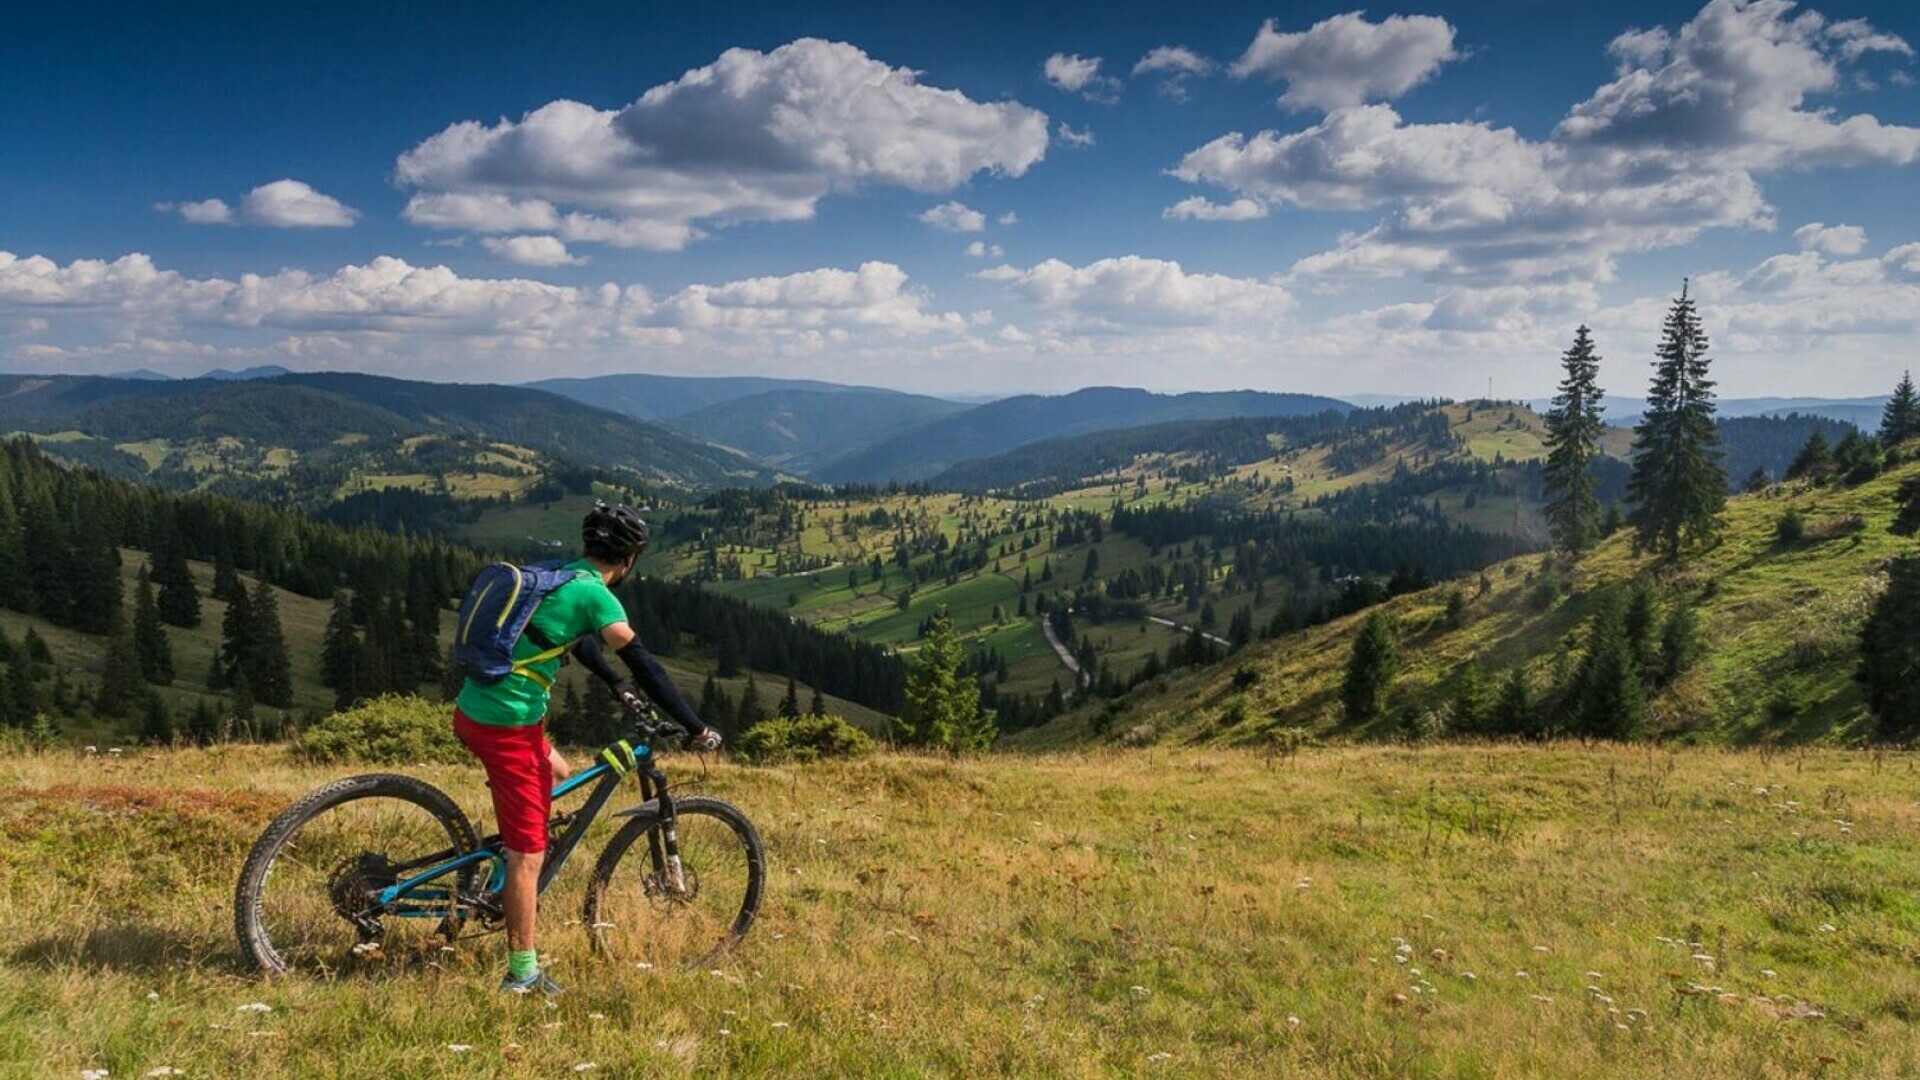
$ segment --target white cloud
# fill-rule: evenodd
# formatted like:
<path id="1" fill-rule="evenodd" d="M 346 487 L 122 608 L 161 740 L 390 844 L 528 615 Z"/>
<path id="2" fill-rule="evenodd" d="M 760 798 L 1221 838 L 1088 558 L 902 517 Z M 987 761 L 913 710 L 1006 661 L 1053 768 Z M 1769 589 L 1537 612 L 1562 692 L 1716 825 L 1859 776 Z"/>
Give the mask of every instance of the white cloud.
<path id="1" fill-rule="evenodd" d="M 1076 54 L 1054 53 L 1042 65 L 1043 76 L 1048 83 L 1065 92 L 1077 94 L 1090 101 L 1103 104 L 1111 104 L 1118 100 L 1119 80 L 1098 74 L 1103 61 L 1101 57 L 1083 57 Z"/>
<path id="2" fill-rule="evenodd" d="M 242 197 L 237 210 L 221 198 L 212 198 L 182 203 L 162 202 L 154 204 L 155 209 L 164 212 L 176 212 L 189 224 L 247 224 L 286 228 L 315 227 L 350 227 L 360 215 L 357 211 L 297 180 L 283 179 L 256 187 Z"/>
<path id="3" fill-rule="evenodd" d="M 255 188 L 244 196 L 240 205 L 240 215 L 250 223 L 280 228 L 335 227 L 350 227 L 360 216 L 357 211 L 297 180 L 282 179 Z"/>
<path id="4" fill-rule="evenodd" d="M 516 264 L 539 267 L 553 267 L 583 264 L 586 260 L 572 255 L 562 241 L 556 237 L 543 235 L 518 235 L 506 237 L 487 236 L 482 241 L 483 246 L 499 260 Z"/>
<path id="5" fill-rule="evenodd" d="M 1390 16 L 1378 23 L 1368 22 L 1359 11 L 1326 18 L 1303 32 L 1281 33 L 1272 19 L 1267 21 L 1230 72 L 1236 78 L 1255 76 L 1288 84 L 1278 103 L 1289 109 L 1334 109 L 1396 98 L 1430 77 L 1444 63 L 1459 57 L 1454 48 L 1455 30 L 1445 19 L 1433 16 Z"/>
<path id="6" fill-rule="evenodd" d="M 803 38 L 770 51 L 731 48 L 711 64 L 651 89 L 625 108 L 603 110 L 567 99 L 548 103 L 513 121 L 456 123 L 399 156 L 397 181 L 417 191 L 407 217 L 428 225 L 500 232 L 547 227 L 549 212 L 557 218 L 561 239 L 676 251 L 701 235 L 700 224 L 808 219 L 826 195 L 878 184 L 922 192 L 947 192 L 980 171 L 1018 176 L 1043 158 L 1047 145 L 1047 116 L 1015 101 L 977 102 L 956 91 L 923 85 L 914 71 L 890 66 L 845 43 Z"/>
<path id="7" fill-rule="evenodd" d="M 987 244 L 982 241 L 977 240 L 972 242 L 966 247 L 965 252 L 969 257 L 980 258 L 993 257 L 997 258 L 1003 256 L 1004 252 L 1001 246 L 997 244 Z"/>
<path id="8" fill-rule="evenodd" d="M 1004 226 L 1012 226 L 1018 224 L 1020 220 L 1019 216 L 1016 211 L 1009 210 L 998 216 L 996 220 L 997 224 Z"/>
<path id="9" fill-rule="evenodd" d="M 1795 240 L 1802 248 L 1834 255 L 1856 255 L 1866 247 L 1867 239 L 1864 229 L 1856 225 L 1844 225 L 1828 226 L 1819 222 L 1813 222 L 1795 229 L 1793 235 Z"/>
<path id="10" fill-rule="evenodd" d="M 1243 198 L 1224 204 L 1214 203 L 1201 196 L 1192 196 L 1166 208 L 1162 214 L 1163 218 L 1173 220 L 1238 221 L 1252 220 L 1267 217 L 1268 210 L 1264 204 L 1253 199 Z"/>
<path id="11" fill-rule="evenodd" d="M 984 230 L 986 223 L 985 215 L 956 200 L 932 207 L 920 213 L 917 219 L 923 223 L 945 231 L 956 232 L 978 232 Z"/>
<path id="12" fill-rule="evenodd" d="M 1090 147 L 1095 144 L 1095 137 L 1090 128 L 1086 129 L 1076 130 L 1063 120 L 1059 122 L 1057 130 L 1057 137 L 1064 146 L 1077 149 Z"/>
<path id="13" fill-rule="evenodd" d="M 1213 61 L 1182 45 L 1154 47 L 1133 66 L 1133 76 L 1160 75 L 1159 91 L 1174 102 L 1185 102 L 1190 95 L 1190 80 L 1211 75 L 1217 66 Z"/>
<path id="14" fill-rule="evenodd" d="M 1816 12 L 1787 19 L 1790 3 L 1713 0 L 1681 31 L 1630 30 L 1610 46 L 1620 65 L 1616 79 L 1574 108 L 1544 142 L 1483 122 L 1408 124 L 1387 104 L 1337 108 L 1304 131 L 1225 135 L 1187 154 L 1173 174 L 1257 199 L 1319 209 L 1387 209 L 1388 217 L 1295 264 L 1296 273 L 1383 276 L 1414 274 L 1466 281 L 1608 281 L 1614 276 L 1616 255 L 1689 243 L 1708 228 L 1772 228 L 1776 221 L 1755 174 L 1770 170 L 1913 160 L 1920 154 L 1920 129 L 1886 125 L 1871 116 L 1804 108 L 1806 95 L 1838 84 L 1838 65 L 1852 42 L 1873 41 L 1878 51 L 1892 48 L 1863 24 L 1837 35 Z"/>
<path id="15" fill-rule="evenodd" d="M 561 348 L 571 356 L 631 359 L 632 348 L 646 347 L 689 357 L 750 356 L 856 345 L 895 348 L 908 339 L 965 336 L 967 321 L 958 313 L 934 311 L 900 268 L 884 261 L 717 284 L 691 284 L 659 300 L 642 286 L 571 287 L 515 278 L 467 278 L 444 266 L 420 267 L 387 255 L 322 276 L 291 269 L 268 275 L 197 279 L 157 267 L 146 254 L 68 263 L 0 251 L 0 312 L 50 320 L 58 327 L 108 335 L 110 344 L 97 349 L 124 354 L 127 341 L 190 341 L 195 328 L 292 334 L 257 351 L 319 350 L 355 364 L 379 359 L 389 366 L 429 361 L 452 365 L 452 372 L 469 378 L 487 357 L 497 378 L 524 372 L 526 358 Z M 46 346 L 73 356 L 89 355 L 83 347 Z"/>
<path id="16" fill-rule="evenodd" d="M 1023 270 L 1006 265 L 981 272 L 978 277 L 1003 284 L 1021 298 L 1085 326 L 1140 324 L 1200 325 L 1249 320 L 1272 321 L 1294 306 L 1287 289 L 1273 282 L 1185 271 L 1178 262 L 1131 255 L 1100 260 L 1078 267 L 1053 258 Z"/>
<path id="17" fill-rule="evenodd" d="M 223 200 L 215 197 L 198 201 L 181 203 L 157 203 L 155 208 L 162 211 L 177 211 L 183 220 L 190 224 L 235 224 L 232 208 Z"/>

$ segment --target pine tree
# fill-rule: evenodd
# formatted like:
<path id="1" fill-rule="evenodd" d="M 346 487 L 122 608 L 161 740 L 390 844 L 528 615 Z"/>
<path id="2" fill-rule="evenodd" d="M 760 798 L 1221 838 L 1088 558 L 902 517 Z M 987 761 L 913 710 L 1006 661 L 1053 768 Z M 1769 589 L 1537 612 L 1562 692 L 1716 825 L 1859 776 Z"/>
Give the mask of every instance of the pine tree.
<path id="1" fill-rule="evenodd" d="M 778 707 L 778 716 L 789 720 L 796 719 L 800 716 L 800 708 L 795 680 L 789 676 L 785 692 Z"/>
<path id="2" fill-rule="evenodd" d="M 1920 436 L 1920 397 L 1917 397 L 1910 371 L 1906 371 L 1885 407 L 1879 435 L 1882 442 L 1890 449 L 1908 440 Z"/>
<path id="3" fill-rule="evenodd" d="M 139 706 L 144 695 L 150 693 L 142 677 L 139 656 L 125 622 L 121 619 L 109 632 L 105 646 L 98 699 L 98 709 L 104 716 L 127 717 Z"/>
<path id="4" fill-rule="evenodd" d="M 1687 545 L 1712 539 L 1726 496 L 1726 480 L 1720 465 L 1707 337 L 1685 286 L 1667 315 L 1644 416 L 1636 428 L 1632 471 L 1628 487 L 1637 550 L 1654 550 L 1671 560 Z"/>
<path id="5" fill-rule="evenodd" d="M 974 731 L 979 710 L 979 686 L 961 673 L 964 657 L 963 647 L 944 606 L 935 612 L 927 636 L 916 657 L 906 690 L 906 708 L 895 723 L 899 742 L 909 746 L 958 750 L 963 747 L 970 731 Z"/>
<path id="6" fill-rule="evenodd" d="M 66 590 L 71 602 L 71 625 L 85 633 L 110 633 L 122 620 L 123 589 L 120 574 L 120 554 L 110 533 L 103 508 L 92 501 L 81 502 L 70 538 Z"/>
<path id="7" fill-rule="evenodd" d="M 139 729 L 140 742 L 148 745 L 167 746 L 174 742 L 176 735 L 174 720 L 171 711 L 160 695 L 149 693 L 146 697 Z"/>
<path id="8" fill-rule="evenodd" d="M 0 607 L 18 611 L 30 610 L 33 598 L 33 590 L 25 546 L 26 538 L 16 501 L 11 470 L 0 461 Z"/>
<path id="9" fill-rule="evenodd" d="M 139 669 L 147 682 L 157 685 L 168 685 L 173 681 L 174 673 L 171 645 L 160 618 L 147 568 L 143 567 L 138 575 L 133 628 L 133 641 L 139 660 Z"/>
<path id="10" fill-rule="evenodd" d="M 322 685 L 338 691 L 349 682 L 354 669 L 360 642 L 353 622 L 348 593 L 343 589 L 334 591 L 330 614 L 324 633 L 320 663 Z"/>
<path id="11" fill-rule="evenodd" d="M 1343 679 L 1342 696 L 1347 724 L 1358 726 L 1378 718 L 1384 710 L 1387 696 L 1397 673 L 1397 659 L 1392 625 L 1384 612 L 1376 610 L 1367 617 L 1355 639 Z"/>
<path id="12" fill-rule="evenodd" d="M 1787 481 L 1804 480 L 1817 485 L 1825 482 L 1833 469 L 1834 463 L 1830 446 L 1821 430 L 1816 427 L 1809 435 L 1784 474 Z"/>
<path id="13" fill-rule="evenodd" d="M 756 678 L 751 672 L 747 678 L 738 707 L 738 727 L 743 730 L 749 728 L 767 718 L 764 708 L 761 703 Z"/>
<path id="14" fill-rule="evenodd" d="M 1491 726 L 1498 734 L 1513 735 L 1533 734 L 1535 730 L 1535 711 L 1530 687 L 1524 669 L 1517 666 L 1510 670 L 1501 686 L 1492 711 Z"/>
<path id="15" fill-rule="evenodd" d="M 197 703 L 187 722 L 187 733 L 194 743 L 201 746 L 211 745 L 218 740 L 220 732 L 220 720 L 215 708 L 203 699 Z"/>
<path id="16" fill-rule="evenodd" d="M 222 729 L 223 738 L 228 736 L 231 730 L 235 728 L 251 732 L 255 717 L 255 698 L 250 685 L 246 671 L 242 669 L 234 674 L 231 682 L 228 712 L 228 718 L 232 723 L 231 727 Z"/>
<path id="17" fill-rule="evenodd" d="M 1449 729 L 1461 733 L 1475 733 L 1484 729 L 1489 718 L 1489 706 L 1486 679 L 1478 661 L 1471 661 L 1462 668 L 1455 685 L 1449 710 Z"/>
<path id="18" fill-rule="evenodd" d="M 158 609 L 161 620 L 169 625 L 184 628 L 197 627 L 201 621 L 200 601 L 184 551 L 169 527 L 155 540 L 156 550 L 152 553 L 153 581 L 159 586 Z"/>
<path id="19" fill-rule="evenodd" d="M 821 717 L 826 715 L 826 705 L 822 693 L 817 685 L 812 688 L 811 698 L 807 714 L 812 717 Z"/>
<path id="20" fill-rule="evenodd" d="M 292 703 L 292 687 L 290 655 L 279 616 L 276 594 L 263 576 L 258 582 L 250 604 L 250 619 L 255 637 L 249 656 L 248 682 L 256 700 L 270 706 L 287 709 Z"/>
<path id="21" fill-rule="evenodd" d="M 1889 567 L 1889 582 L 1860 631 L 1860 660 L 1855 677 L 1865 686 L 1868 703 L 1883 739 L 1905 742 L 1920 736 L 1920 556 L 1908 555 L 1894 560 Z"/>
<path id="22" fill-rule="evenodd" d="M 31 712 L 17 712 L 13 706 L 14 696 L 13 683 L 17 677 L 13 665 L 0 665 L 0 726 L 9 727 L 22 727 Z"/>
<path id="23" fill-rule="evenodd" d="M 1546 419 L 1548 452 L 1545 465 L 1546 514 L 1555 543 L 1566 551 L 1581 552 L 1593 543 L 1599 534 L 1601 511 L 1591 466 L 1600 453 L 1599 441 L 1604 433 L 1602 391 L 1597 382 L 1599 360 L 1587 325 L 1577 328 L 1575 341 L 1561 359 L 1565 374 Z"/>
<path id="24" fill-rule="evenodd" d="M 1639 670 L 1626 629 L 1626 606 L 1616 593 L 1605 597 L 1591 619 L 1587 649 L 1576 672 L 1570 704 L 1576 732 L 1584 737 L 1627 740 L 1641 733 L 1646 719 L 1646 705 Z"/>
<path id="25" fill-rule="evenodd" d="M 248 662 L 255 637 L 249 594 L 242 588 L 236 588 L 232 594 L 222 618 L 222 641 L 209 669 L 207 689 L 215 691 L 227 689 Z"/>
<path id="26" fill-rule="evenodd" d="M 213 598 L 230 602 L 243 593 L 244 589 L 239 580 L 235 564 L 226 544 L 222 543 L 215 551 L 213 581 L 210 594 Z"/>

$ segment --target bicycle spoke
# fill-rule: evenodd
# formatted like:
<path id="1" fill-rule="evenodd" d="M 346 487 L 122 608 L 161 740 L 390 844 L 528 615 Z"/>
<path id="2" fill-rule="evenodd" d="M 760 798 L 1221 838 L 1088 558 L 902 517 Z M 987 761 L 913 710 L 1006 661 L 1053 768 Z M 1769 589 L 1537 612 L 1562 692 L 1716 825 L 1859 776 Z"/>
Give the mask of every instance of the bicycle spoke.
<path id="1" fill-rule="evenodd" d="M 657 828 L 637 836 L 609 872 L 597 878 L 593 886 L 589 928 L 599 949 L 622 962 L 664 967 L 703 962 L 735 940 L 744 912 L 758 894 L 758 860 L 729 822 L 710 813 L 682 813 L 677 824 L 680 867 L 655 862 L 651 840 L 660 833 Z"/>

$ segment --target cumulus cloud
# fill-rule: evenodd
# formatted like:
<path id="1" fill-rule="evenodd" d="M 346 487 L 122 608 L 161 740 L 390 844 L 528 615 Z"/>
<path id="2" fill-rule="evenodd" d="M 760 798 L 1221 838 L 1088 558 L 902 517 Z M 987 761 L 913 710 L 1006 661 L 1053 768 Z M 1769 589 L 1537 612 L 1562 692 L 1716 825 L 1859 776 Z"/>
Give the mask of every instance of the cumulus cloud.
<path id="1" fill-rule="evenodd" d="M 1838 34 L 1815 12 L 1793 16 L 1785 0 L 1714 0 L 1678 32 L 1633 30 L 1612 42 L 1618 77 L 1571 111 L 1543 142 L 1486 122 L 1409 124 L 1389 105 L 1342 106 L 1302 131 L 1226 135 L 1189 152 L 1172 173 L 1256 199 L 1319 209 L 1385 209 L 1389 216 L 1295 265 L 1297 273 L 1390 276 L 1416 274 L 1470 281 L 1604 281 L 1612 278 L 1617 254 L 1687 244 L 1708 228 L 1772 228 L 1776 220 L 1756 177 L 1761 171 L 1880 162 L 1902 165 L 1920 155 L 1920 130 L 1807 106 L 1808 95 L 1835 86 L 1850 43 L 1873 42 L 1876 52 L 1892 48 L 1863 23 Z"/>
<path id="2" fill-rule="evenodd" d="M 221 198 L 212 198 L 182 203 L 156 202 L 155 209 L 165 212 L 177 212 L 188 224 L 248 224 L 284 228 L 349 227 L 360 217 L 357 211 L 297 180 L 283 179 L 256 187 L 242 197 L 237 211 Z"/>
<path id="3" fill-rule="evenodd" d="M 1802 248 L 1834 255 L 1856 255 L 1866 247 L 1867 239 L 1864 229 L 1856 225 L 1842 225 L 1828 226 L 1819 222 L 1813 222 L 1795 229 L 1793 236 Z"/>
<path id="4" fill-rule="evenodd" d="M 1076 149 L 1091 147 L 1095 144 L 1095 137 L 1090 128 L 1077 130 L 1062 120 L 1058 125 L 1057 137 L 1064 146 Z"/>
<path id="5" fill-rule="evenodd" d="M 965 252 L 969 257 L 980 258 L 992 257 L 999 258 L 1005 253 L 999 244 L 988 244 L 982 241 L 977 240 L 972 242 L 966 247 Z"/>
<path id="6" fill-rule="evenodd" d="M 925 192 L 947 192 L 981 171 L 1019 177 L 1045 156 L 1049 123 L 1046 114 L 1013 101 L 976 102 L 960 92 L 921 84 L 916 72 L 882 63 L 850 44 L 803 38 L 768 52 L 738 48 L 647 92 L 624 108 L 605 110 L 567 99 L 548 103 L 513 121 L 456 123 L 399 156 L 396 180 L 416 192 L 405 213 L 409 220 L 429 226 L 493 232 L 549 229 L 564 240 L 676 251 L 700 236 L 703 225 L 808 219 L 822 197 L 875 184 Z"/>
<path id="7" fill-rule="evenodd" d="M 49 259 L 0 251 L 0 312 L 109 330 L 120 343 L 143 340 L 191 341 L 196 328 L 286 333 L 274 348 L 319 350 L 326 341 L 341 344 L 327 355 L 387 354 L 394 362 L 435 357 L 465 366 L 475 354 L 499 356 L 502 376 L 530 356 L 558 348 L 583 356 L 644 346 L 703 355 L 817 349 L 858 340 L 877 346 L 910 338 L 964 336 L 968 325 L 961 314 L 931 310 L 927 296 L 894 264 L 870 261 L 853 270 L 830 268 L 716 284 L 692 284 L 660 299 L 642 286 L 571 287 L 517 278 L 469 278 L 443 266 L 421 267 L 387 255 L 322 276 L 299 270 L 198 279 L 158 267 L 146 254 L 59 264 Z"/>
<path id="8" fill-rule="evenodd" d="M 1454 49 L 1455 30 L 1445 19 L 1433 16 L 1390 16 L 1378 23 L 1367 21 L 1359 11 L 1328 18 L 1301 32 L 1282 33 L 1273 19 L 1266 22 L 1230 72 L 1236 78 L 1258 77 L 1288 84 L 1278 103 L 1289 110 L 1334 109 L 1398 97 L 1430 77 L 1443 64 L 1460 56 Z"/>
<path id="9" fill-rule="evenodd" d="M 1190 80 L 1212 74 L 1216 67 L 1213 61 L 1182 45 L 1154 47 L 1134 65 L 1131 73 L 1135 76 L 1159 75 L 1159 92 L 1173 101 L 1184 102 L 1190 97 Z"/>
<path id="10" fill-rule="evenodd" d="M 1054 53 L 1043 62 L 1042 71 L 1044 79 L 1056 88 L 1097 103 L 1111 104 L 1118 100 L 1119 80 L 1098 74 L 1104 60 L 1100 57 L 1083 57 L 1076 54 Z"/>
<path id="11" fill-rule="evenodd" d="M 1131 255 L 1098 260 L 1080 267 L 1053 258 L 1024 269 L 1004 265 L 978 273 L 982 279 L 1002 283 L 1014 294 L 1080 326 L 1167 325 L 1198 326 L 1247 320 L 1272 321 L 1292 308 L 1294 301 L 1285 288 L 1274 282 L 1185 271 L 1178 262 Z"/>
<path id="12" fill-rule="evenodd" d="M 985 215 L 956 200 L 932 207 L 918 214 L 918 220 L 937 229 L 954 232 L 978 232 L 984 230 L 986 222 Z"/>
<path id="13" fill-rule="evenodd" d="M 558 237 L 542 235 L 518 235 L 506 237 L 484 237 L 482 245 L 499 260 L 526 266 L 553 267 L 583 264 L 586 260 L 571 254 L 564 243 Z"/>
<path id="14" fill-rule="evenodd" d="M 1011 226 L 1019 223 L 1020 219 L 1016 211 L 1009 210 L 997 216 L 996 221 L 1000 226 Z"/>
<path id="15" fill-rule="evenodd" d="M 1214 203 L 1202 196 L 1193 196 L 1182 200 L 1162 211 L 1163 218 L 1175 220 L 1224 221 L 1239 221 L 1252 220 L 1267 217 L 1268 209 L 1264 204 L 1253 199 L 1243 198 L 1224 204 Z"/>

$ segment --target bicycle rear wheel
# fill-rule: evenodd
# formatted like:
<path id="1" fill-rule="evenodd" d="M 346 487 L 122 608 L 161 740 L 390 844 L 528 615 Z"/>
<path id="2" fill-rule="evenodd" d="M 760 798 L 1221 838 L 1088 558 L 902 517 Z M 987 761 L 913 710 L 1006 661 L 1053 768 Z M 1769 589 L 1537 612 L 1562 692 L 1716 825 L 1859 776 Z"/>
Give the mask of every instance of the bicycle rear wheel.
<path id="1" fill-rule="evenodd" d="M 266 974 L 278 974 L 297 969 L 326 974 L 357 962 L 422 955 L 456 933 L 463 915 L 455 895 L 470 893 L 480 860 L 426 884 L 395 906 L 380 905 L 376 893 L 426 868 L 477 850 L 478 842 L 471 823 L 448 795 L 423 781 L 390 773 L 343 778 L 303 797 L 273 821 L 249 853 L 235 890 L 235 928 L 243 953 Z"/>
<path id="2" fill-rule="evenodd" d="M 751 927 L 764 891 L 765 861 L 761 840 L 743 812 L 721 800 L 696 795 L 675 801 L 675 828 L 680 860 L 679 873 L 662 858 L 664 835 L 657 811 L 634 816 L 617 832 L 599 858 L 587 889 L 584 918 L 597 951 L 616 960 L 661 968 L 705 964 L 737 942 Z"/>

